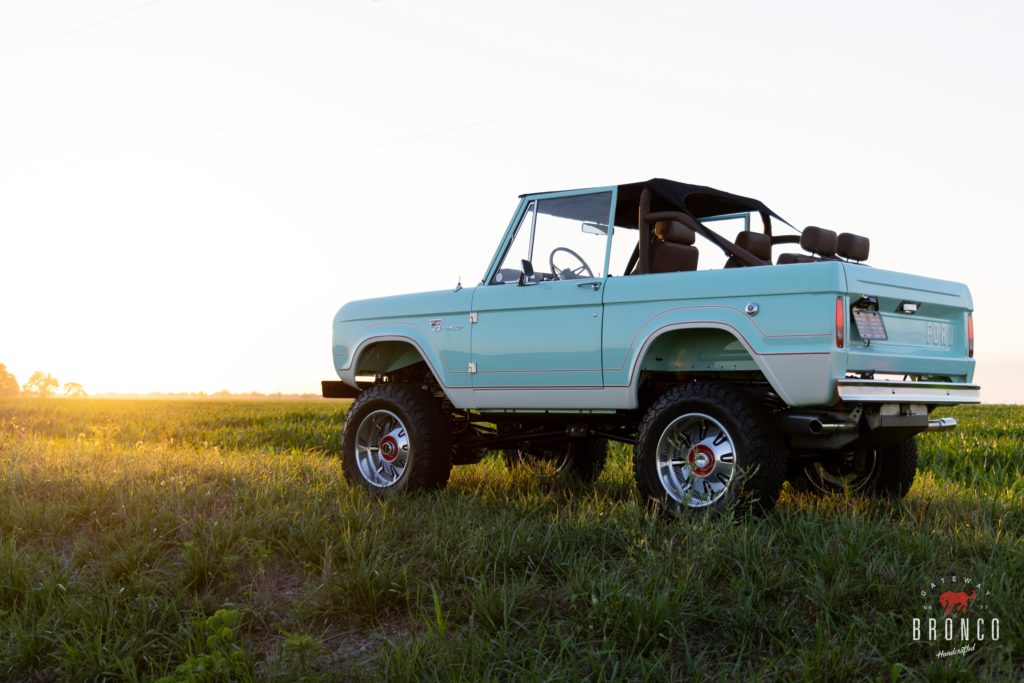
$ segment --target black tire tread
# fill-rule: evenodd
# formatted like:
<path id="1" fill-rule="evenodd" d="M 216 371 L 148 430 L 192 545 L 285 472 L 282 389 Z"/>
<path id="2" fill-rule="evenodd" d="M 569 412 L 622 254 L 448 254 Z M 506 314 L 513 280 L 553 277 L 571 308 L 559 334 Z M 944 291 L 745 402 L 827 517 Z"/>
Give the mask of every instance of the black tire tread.
<path id="1" fill-rule="evenodd" d="M 347 480 L 381 494 L 441 489 L 447 484 L 452 467 L 452 446 L 449 421 L 439 401 L 418 385 L 400 383 L 384 382 L 373 385 L 362 392 L 348 409 L 342 440 L 342 468 Z M 359 419 L 366 413 L 378 408 L 386 408 L 400 415 L 414 443 L 414 457 L 410 459 L 406 475 L 400 483 L 386 489 L 378 489 L 364 480 L 355 462 L 354 441 Z"/>
<path id="2" fill-rule="evenodd" d="M 877 450 L 878 458 L 878 469 L 876 478 L 868 490 L 869 494 L 877 497 L 900 498 L 906 497 L 912 485 L 916 475 L 918 460 L 918 452 L 916 438 L 911 437 L 892 446 Z"/>
<path id="3" fill-rule="evenodd" d="M 570 474 L 584 483 L 593 483 L 598 479 L 606 464 L 608 452 L 608 440 L 600 437 L 590 436 L 571 440 L 570 445 L 568 468 Z"/>

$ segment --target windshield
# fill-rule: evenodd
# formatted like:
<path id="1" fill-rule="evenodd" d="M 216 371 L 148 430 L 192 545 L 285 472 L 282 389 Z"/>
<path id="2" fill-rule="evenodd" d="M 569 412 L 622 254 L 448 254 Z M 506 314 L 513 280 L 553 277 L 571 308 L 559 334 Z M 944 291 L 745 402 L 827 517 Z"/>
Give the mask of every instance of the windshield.
<path id="1" fill-rule="evenodd" d="M 607 228 L 611 207 L 611 191 L 542 199 L 531 201 L 519 222 L 512 242 L 490 284 L 504 284 L 517 282 L 525 261 L 529 262 L 536 274 L 534 280 L 576 279 L 582 277 L 603 277 L 607 239 Z"/>

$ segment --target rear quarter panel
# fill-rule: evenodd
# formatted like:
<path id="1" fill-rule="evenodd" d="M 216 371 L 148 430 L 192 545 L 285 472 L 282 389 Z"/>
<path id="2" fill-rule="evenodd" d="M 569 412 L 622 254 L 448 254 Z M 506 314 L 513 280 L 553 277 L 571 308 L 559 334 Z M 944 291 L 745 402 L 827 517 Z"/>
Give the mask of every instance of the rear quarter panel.
<path id="1" fill-rule="evenodd" d="M 654 339 L 668 331 L 680 329 L 720 329 L 735 336 L 740 346 L 753 360 L 784 401 L 791 405 L 825 405 L 835 401 L 835 380 L 845 373 L 845 354 L 835 348 L 834 312 L 836 296 L 845 293 L 845 274 L 841 263 L 823 263 L 671 273 L 612 278 L 606 282 L 604 302 L 603 357 L 605 387 L 635 385 L 646 350 Z M 701 359 L 680 347 L 666 370 L 715 369 L 701 366 Z M 758 305 L 756 316 L 744 312 L 748 302 Z"/>

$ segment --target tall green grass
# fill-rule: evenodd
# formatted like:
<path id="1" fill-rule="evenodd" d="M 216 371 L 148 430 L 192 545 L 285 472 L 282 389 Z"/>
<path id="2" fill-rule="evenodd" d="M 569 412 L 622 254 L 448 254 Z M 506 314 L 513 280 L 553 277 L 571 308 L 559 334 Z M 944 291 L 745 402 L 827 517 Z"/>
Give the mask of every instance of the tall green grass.
<path id="1" fill-rule="evenodd" d="M 1019 680 L 1024 676 L 1021 622 L 1024 614 L 1024 408 L 995 406 L 950 410 L 961 422 L 957 431 L 920 437 L 921 471 L 908 499 L 898 503 L 803 496 L 786 489 L 775 511 L 763 519 L 733 518 L 667 520 L 649 512 L 634 494 L 627 448 L 616 447 L 602 479 L 589 488 L 506 468 L 497 458 L 454 470 L 450 486 L 441 493 L 381 501 L 345 484 L 335 454 L 346 405 L 332 402 L 21 400 L 0 403 L 0 679 L 11 680 L 425 680 L 860 680 L 868 678 Z M 986 582 L 989 616 L 1001 619 L 1002 637 L 963 657 L 936 659 L 937 645 L 911 641 L 910 619 L 921 616 L 919 592 L 930 580 L 954 574 Z"/>

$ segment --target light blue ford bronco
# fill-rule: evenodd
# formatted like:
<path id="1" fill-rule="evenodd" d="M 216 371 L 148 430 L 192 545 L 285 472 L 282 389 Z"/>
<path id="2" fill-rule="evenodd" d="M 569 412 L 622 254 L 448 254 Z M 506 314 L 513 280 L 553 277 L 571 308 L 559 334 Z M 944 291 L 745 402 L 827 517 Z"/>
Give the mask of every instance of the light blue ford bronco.
<path id="1" fill-rule="evenodd" d="M 870 267 L 868 238 L 814 227 L 796 230 L 760 201 L 701 186 L 654 179 L 616 186 L 523 195 L 480 284 L 474 287 L 355 301 L 342 306 L 333 320 L 333 359 L 340 381 L 323 382 L 323 396 L 355 399 L 348 412 L 342 442 L 343 469 L 348 480 L 382 494 L 444 487 L 453 465 L 476 463 L 490 450 L 501 450 L 509 464 L 549 460 L 547 467 L 589 481 L 600 475 L 610 440 L 632 445 L 634 476 L 641 495 L 673 511 L 718 512 L 729 506 L 764 511 L 774 504 L 786 479 L 800 491 L 903 497 L 917 472 L 916 433 L 955 428 L 955 419 L 930 416 L 937 407 L 981 401 L 974 375 L 972 301 L 966 285 Z"/>

